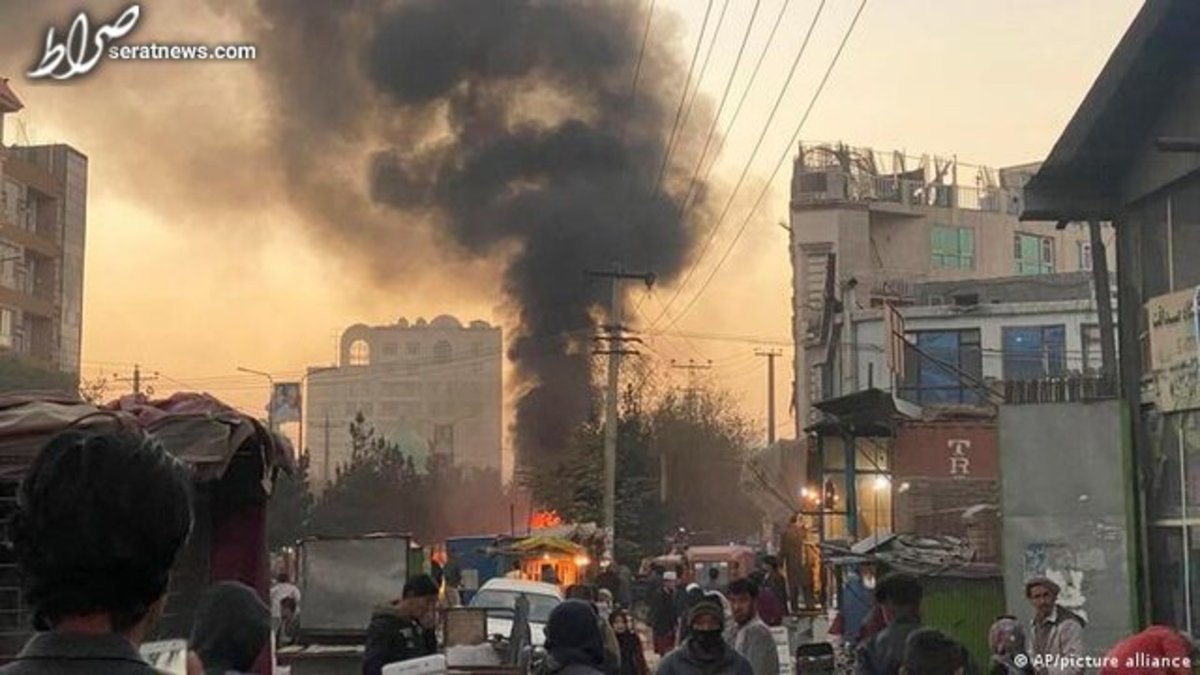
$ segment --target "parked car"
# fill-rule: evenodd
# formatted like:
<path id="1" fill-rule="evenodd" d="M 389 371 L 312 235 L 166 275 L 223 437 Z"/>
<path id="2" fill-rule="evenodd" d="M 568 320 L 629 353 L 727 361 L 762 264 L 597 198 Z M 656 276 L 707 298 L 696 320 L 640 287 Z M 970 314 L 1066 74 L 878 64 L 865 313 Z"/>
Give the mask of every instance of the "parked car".
<path id="1" fill-rule="evenodd" d="M 512 630 L 512 613 L 515 609 L 517 600 L 523 594 L 529 603 L 529 614 L 530 632 L 533 645 L 537 647 L 543 646 L 545 639 L 545 628 L 552 610 L 564 600 L 563 594 L 559 587 L 553 584 L 516 579 L 496 578 L 485 583 L 471 600 L 469 607 L 497 610 L 494 615 L 489 612 L 487 634 L 508 636 Z"/>

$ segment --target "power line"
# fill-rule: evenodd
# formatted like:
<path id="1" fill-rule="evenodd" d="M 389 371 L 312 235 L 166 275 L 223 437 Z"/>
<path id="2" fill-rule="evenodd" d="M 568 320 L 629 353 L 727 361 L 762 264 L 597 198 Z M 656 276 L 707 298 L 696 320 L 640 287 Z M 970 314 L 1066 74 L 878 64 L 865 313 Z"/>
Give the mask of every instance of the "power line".
<path id="1" fill-rule="evenodd" d="M 640 48 L 638 57 L 636 62 L 630 90 L 627 114 L 622 124 L 621 136 L 624 141 L 629 123 L 633 116 L 633 112 L 636 99 L 636 94 L 642 65 L 648 41 L 656 0 L 650 0 Z"/>
<path id="2" fill-rule="evenodd" d="M 756 0 L 744 35 L 716 112 L 715 112 L 701 153 L 687 190 L 681 202 L 677 219 L 681 221 L 687 212 L 691 198 L 697 188 L 699 175 L 707 155 L 723 110 L 738 70 L 761 4 L 761 0 Z M 741 98 L 743 103 L 749 90 L 749 85 Z M 757 67 L 750 81 L 751 85 L 757 72 Z M 731 127 L 737 116 L 736 112 L 729 126 Z M 772 30 L 771 39 L 775 36 Z M 783 7 L 786 9 L 787 1 Z M 766 53 L 765 48 L 762 55 Z M 761 65 L 761 58 L 758 65 Z M 711 172 L 712 164 L 709 169 Z"/>
<path id="3" fill-rule="evenodd" d="M 708 0 L 706 12 L 684 84 L 679 104 L 667 146 L 664 150 L 662 164 L 655 182 L 653 193 L 657 195 L 665 172 L 680 124 L 697 58 L 698 58 L 712 8 L 713 0 Z"/>
<path id="4" fill-rule="evenodd" d="M 663 311 L 652 323 L 652 327 L 659 324 L 682 293 L 715 240 L 716 235 L 729 213 L 769 130 L 788 91 L 827 1 L 821 0 L 810 24 L 800 48 L 792 64 L 787 77 L 777 97 L 774 105 L 750 155 L 745 164 L 737 182 L 729 195 L 721 214 L 710 229 L 704 245 L 699 256 L 694 259 L 684 279 L 676 288 L 675 292 Z"/>
<path id="5" fill-rule="evenodd" d="M 705 280 L 700 289 L 686 306 L 673 318 L 666 328 L 674 326 L 697 302 L 726 261 L 767 194 L 775 177 L 783 165 L 799 137 L 802 129 L 830 78 L 834 69 L 866 6 L 868 0 L 862 0 L 835 53 L 789 142 L 784 146 L 784 150 L 759 195 L 730 244 L 721 258 Z"/>

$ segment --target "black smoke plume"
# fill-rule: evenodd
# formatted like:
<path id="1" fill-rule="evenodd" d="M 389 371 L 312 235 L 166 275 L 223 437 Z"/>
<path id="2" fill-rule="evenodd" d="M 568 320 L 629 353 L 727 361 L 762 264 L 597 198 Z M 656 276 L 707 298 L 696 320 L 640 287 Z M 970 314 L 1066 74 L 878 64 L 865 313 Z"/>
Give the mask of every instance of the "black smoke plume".
<path id="1" fill-rule="evenodd" d="M 676 106 L 686 73 L 662 37 L 650 40 L 641 63 L 636 97 L 629 97 L 646 21 L 645 5 L 631 0 L 416 0 L 389 2 L 362 0 L 292 1 L 258 0 L 258 40 L 267 60 L 267 79 L 281 120 L 279 143 L 291 196 L 351 248 L 387 276 L 405 274 L 391 263 L 416 229 L 427 230 L 460 260 L 503 259 L 503 293 L 517 306 L 519 329 L 508 350 L 519 374 L 515 437 L 519 468 L 553 460 L 573 429 L 592 412 L 591 339 L 610 292 L 607 282 L 588 280 L 585 271 L 610 269 L 614 263 L 670 280 L 687 260 L 696 228 L 679 215 L 693 159 L 690 130 L 708 127 L 700 105 L 683 127 L 661 188 L 657 179 L 676 118 Z M 330 162 L 358 162 L 367 172 L 364 189 L 388 215 L 380 217 L 340 192 L 345 185 L 330 178 Z M 346 156 L 348 147 L 370 147 L 361 157 Z"/>

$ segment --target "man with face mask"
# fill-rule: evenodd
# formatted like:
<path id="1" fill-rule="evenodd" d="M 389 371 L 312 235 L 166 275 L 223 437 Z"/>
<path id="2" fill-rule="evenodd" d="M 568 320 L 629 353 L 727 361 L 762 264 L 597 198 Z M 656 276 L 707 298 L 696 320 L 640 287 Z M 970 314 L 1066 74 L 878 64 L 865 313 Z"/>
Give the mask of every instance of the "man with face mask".
<path id="1" fill-rule="evenodd" d="M 371 619 L 368 629 L 362 671 L 363 675 L 381 675 L 383 666 L 393 663 L 433 655 L 437 650 L 437 642 L 434 627 L 439 594 L 435 581 L 428 574 L 410 578 L 403 588 L 402 598 L 377 608 Z"/>
<path id="2" fill-rule="evenodd" d="M 750 663 L 726 642 L 724 637 L 725 621 L 724 612 L 718 601 L 706 598 L 691 608 L 688 617 L 689 636 L 680 647 L 665 657 L 659 665 L 656 675 L 755 675 Z"/>

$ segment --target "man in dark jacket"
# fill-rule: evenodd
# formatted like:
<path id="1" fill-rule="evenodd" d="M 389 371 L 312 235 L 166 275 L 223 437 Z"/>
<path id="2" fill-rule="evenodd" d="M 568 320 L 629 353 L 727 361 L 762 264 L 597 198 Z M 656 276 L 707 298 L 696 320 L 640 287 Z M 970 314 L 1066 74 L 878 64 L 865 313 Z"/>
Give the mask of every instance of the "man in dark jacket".
<path id="1" fill-rule="evenodd" d="M 693 607 L 688 618 L 689 636 L 681 645 L 662 660 L 657 670 L 657 675 L 754 675 L 751 663 L 724 640 L 725 621 L 724 610 L 717 601 L 706 599 Z"/>
<path id="2" fill-rule="evenodd" d="M 438 586 L 428 574 L 410 578 L 403 588 L 402 598 L 377 608 L 368 627 L 362 673 L 366 675 L 381 675 L 383 666 L 393 663 L 432 655 L 438 650 L 434 626 L 438 597 Z"/>
<path id="3" fill-rule="evenodd" d="M 788 583 L 781 571 L 779 559 L 771 554 L 764 558 L 764 571 L 766 576 L 763 588 L 775 596 L 786 614 L 789 610 Z"/>
<path id="4" fill-rule="evenodd" d="M 606 658 L 604 641 L 594 608 L 586 601 L 570 599 L 558 605 L 550 614 L 545 631 L 545 649 L 548 655 L 542 671 L 547 675 L 602 675 Z"/>
<path id="5" fill-rule="evenodd" d="M 857 661 L 857 674 L 862 675 L 898 675 L 903 664 L 907 640 L 910 634 L 921 628 L 919 614 L 923 591 L 919 581 L 914 577 L 903 574 L 893 574 L 881 579 L 875 590 L 876 601 L 881 608 L 888 626 L 860 646 Z"/>
<path id="6" fill-rule="evenodd" d="M 30 639 L 15 661 L 0 670 L 5 675 L 153 675 L 156 671 L 139 655 L 139 645 L 151 634 L 165 604 L 170 570 L 192 526 L 189 470 L 163 448 L 159 441 L 121 418 L 96 416 L 56 436 L 37 456 L 19 488 L 17 512 L 11 527 L 19 570 L 37 634 Z"/>
<path id="7" fill-rule="evenodd" d="M 250 673 L 258 657 L 269 642 L 271 630 L 271 610 L 250 587 L 236 582 L 219 582 L 211 587 L 202 598 L 197 609 L 189 644 L 202 662 L 206 675 L 220 675 Z"/>
<path id="8" fill-rule="evenodd" d="M 671 651 L 675 647 L 679 615 L 679 608 L 682 601 L 681 595 L 677 588 L 677 574 L 671 570 L 663 574 L 661 588 L 653 592 L 649 602 L 649 618 L 653 636 L 655 653 L 662 656 Z"/>

